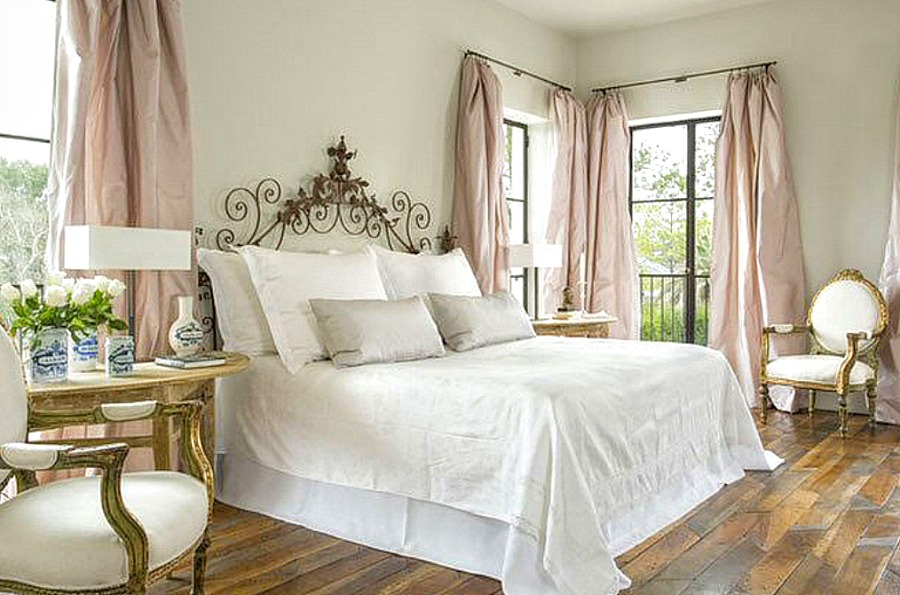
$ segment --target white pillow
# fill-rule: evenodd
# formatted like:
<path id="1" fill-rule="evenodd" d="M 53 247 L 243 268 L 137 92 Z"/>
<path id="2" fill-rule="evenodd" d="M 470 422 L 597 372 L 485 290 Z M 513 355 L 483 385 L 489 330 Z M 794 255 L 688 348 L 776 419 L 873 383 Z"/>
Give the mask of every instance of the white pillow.
<path id="1" fill-rule="evenodd" d="M 442 255 L 422 254 L 415 255 L 388 250 L 378 246 L 372 246 L 378 256 L 379 268 L 388 296 L 392 299 L 402 299 L 417 295 L 432 293 L 451 295 L 482 296 L 479 285 L 463 251 L 458 248 Z"/>
<path id="2" fill-rule="evenodd" d="M 369 248 L 359 252 L 333 255 L 281 252 L 255 247 L 243 247 L 239 251 L 246 263 L 264 311 L 276 346 L 283 363 L 291 373 L 296 373 L 306 362 L 325 358 L 324 349 L 317 335 L 308 300 L 314 298 L 387 300 L 378 269 L 376 256 Z"/>
<path id="3" fill-rule="evenodd" d="M 508 292 L 500 292 L 482 297 L 475 297 L 429 294 L 432 314 L 442 336 L 451 349 L 458 351 L 466 351 L 479 347 L 534 337 L 535 333 L 529 317 L 517 300 Z"/>
<path id="4" fill-rule="evenodd" d="M 445 352 L 440 334 L 422 298 L 417 296 L 408 299 L 391 301 L 367 300 L 336 300 L 310 299 L 310 306 L 315 316 L 322 340 L 332 360 L 337 367 L 353 366 L 370 363 L 408 361 L 443 356 Z"/>
<path id="5" fill-rule="evenodd" d="M 233 351 L 251 355 L 274 353 L 276 349 L 267 321 L 245 262 L 239 254 L 205 249 L 201 248 L 197 252 L 199 266 L 208 274 L 211 280 L 216 312 L 216 320 L 223 339 L 223 348 L 228 351 Z"/>

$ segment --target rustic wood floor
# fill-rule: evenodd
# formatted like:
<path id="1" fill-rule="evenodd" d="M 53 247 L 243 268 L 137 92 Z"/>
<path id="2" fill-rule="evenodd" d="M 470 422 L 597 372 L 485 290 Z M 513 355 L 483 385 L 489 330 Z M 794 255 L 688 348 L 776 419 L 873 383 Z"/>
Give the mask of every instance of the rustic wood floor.
<path id="1" fill-rule="evenodd" d="M 767 446 L 788 461 L 773 473 L 752 473 L 724 490 L 673 525 L 618 558 L 618 564 L 636 583 L 628 595 L 727 594 L 900 594 L 900 490 L 895 489 L 900 478 L 900 427 L 880 426 L 873 432 L 866 428 L 863 416 L 853 416 L 850 436 L 844 441 L 838 435 L 835 415 L 821 411 L 811 421 L 805 414 L 791 415 L 773 413 L 761 433 Z M 362 547 L 251 513 L 223 506 L 216 509 L 208 575 L 208 594 L 285 594 L 500 595 L 499 582 Z M 183 567 L 164 583 L 154 587 L 150 594 L 187 593 L 188 569 Z"/>

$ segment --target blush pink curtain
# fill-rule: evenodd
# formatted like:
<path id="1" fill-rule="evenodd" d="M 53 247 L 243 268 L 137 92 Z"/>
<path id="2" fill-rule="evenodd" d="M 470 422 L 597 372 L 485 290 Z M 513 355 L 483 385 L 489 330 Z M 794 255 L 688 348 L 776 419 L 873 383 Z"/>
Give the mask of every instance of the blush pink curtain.
<path id="1" fill-rule="evenodd" d="M 63 227 L 72 224 L 130 226 L 192 230 L 193 225 L 192 152 L 180 0 L 58 0 L 57 72 L 48 190 L 51 228 L 48 243 L 48 260 L 53 269 L 61 268 Z M 177 315 L 176 296 L 195 294 L 195 272 L 139 272 L 136 277 L 137 357 L 143 359 L 167 350 L 167 330 Z M 91 437 L 124 435 L 132 431 L 149 432 L 148 422 L 104 427 L 68 428 L 43 438 Z M 142 449 L 129 456 L 128 468 L 152 468 L 152 454 Z"/>
<path id="2" fill-rule="evenodd" d="M 710 306 L 709 344 L 727 355 L 750 405 L 758 403 L 757 391 L 761 332 L 766 323 L 803 323 L 805 282 L 796 197 L 789 158 L 786 149 L 781 89 L 774 76 L 768 71 L 729 76 L 727 97 L 717 147 Z M 796 409 L 795 394 L 788 392 L 772 394 L 777 406 L 790 410 Z M 804 343 L 796 341 L 774 345 L 780 354 L 803 351 Z"/>
<path id="3" fill-rule="evenodd" d="M 193 224 L 192 154 L 184 44 L 180 0 L 59 0 L 56 87 L 53 137 L 48 188 L 50 203 L 51 232 L 48 242 L 48 258 L 53 269 L 62 265 L 62 234 L 64 225 L 77 224 L 130 226 L 192 230 Z M 137 356 L 142 359 L 167 350 L 167 326 L 177 316 L 175 296 L 195 294 L 194 272 L 138 272 L 136 286 Z"/>
<path id="4" fill-rule="evenodd" d="M 898 101 L 892 207 L 888 235 L 879 285 L 889 305 L 890 323 L 879 354 L 880 364 L 876 406 L 876 418 L 881 421 L 900 425 L 900 103 Z"/>
<path id="5" fill-rule="evenodd" d="M 459 96 L 456 156 L 452 225 L 459 244 L 469 259 L 482 292 L 486 294 L 509 289 L 508 244 L 508 213 L 502 184 L 504 143 L 502 89 L 499 79 L 489 66 L 477 56 L 466 56 L 463 62 Z"/>
<path id="6" fill-rule="evenodd" d="M 629 166 L 630 138 L 629 119 L 623 96 L 619 93 L 606 93 L 592 98 L 587 107 L 588 119 L 588 167 L 586 278 L 587 284 L 585 309 L 590 312 L 604 310 L 618 318 L 618 322 L 610 326 L 610 338 L 638 339 L 640 335 L 640 305 L 638 271 L 629 204 Z"/>
<path id="7" fill-rule="evenodd" d="M 582 307 L 580 285 L 582 280 L 581 264 L 586 242 L 587 198 L 587 134 L 585 109 L 570 91 L 559 89 L 552 92 L 550 105 L 556 149 L 556 158 L 552 180 L 551 197 L 551 209 L 548 223 L 547 243 L 563 246 L 563 266 L 558 269 L 549 269 L 544 272 L 544 298 L 542 302 L 546 313 L 552 313 L 561 305 L 563 289 L 568 286 L 574 290 L 576 307 Z"/>

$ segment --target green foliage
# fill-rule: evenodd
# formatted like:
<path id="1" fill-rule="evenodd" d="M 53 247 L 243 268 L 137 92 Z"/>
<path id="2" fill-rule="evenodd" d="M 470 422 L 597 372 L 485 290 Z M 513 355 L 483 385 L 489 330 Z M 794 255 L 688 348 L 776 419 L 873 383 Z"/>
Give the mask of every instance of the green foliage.
<path id="1" fill-rule="evenodd" d="M 36 341 L 39 331 L 55 328 L 68 328 L 77 342 L 87 334 L 83 324 L 79 321 L 77 307 L 70 303 L 60 306 L 50 306 L 39 296 L 35 296 L 24 299 L 11 301 L 9 305 L 14 313 L 14 318 L 9 330 L 13 336 L 22 335 Z"/>
<path id="2" fill-rule="evenodd" d="M 48 166 L 22 161 L 10 161 L 0 156 L 0 250 L 0 283 L 26 278 L 45 279 L 44 257 L 48 230 L 48 211 L 44 195 L 48 174 Z"/>
<path id="3" fill-rule="evenodd" d="M 641 274 L 684 275 L 687 267 L 687 211 L 685 201 L 668 201 L 688 196 L 687 179 L 683 161 L 676 158 L 662 143 L 654 142 L 652 135 L 645 134 L 635 140 L 633 171 L 634 199 L 647 202 L 633 204 L 633 225 L 639 267 Z M 644 276 L 641 289 L 642 311 L 642 338 L 649 340 L 685 341 L 684 280 L 680 277 L 665 277 L 653 279 Z M 714 173 L 714 148 L 718 126 L 699 124 L 696 128 L 695 191 L 699 198 L 711 197 Z M 694 266 L 696 275 L 705 275 L 710 271 L 712 240 L 712 214 L 711 201 L 697 200 L 695 212 L 695 243 Z M 697 290 L 694 333 L 696 343 L 706 344 L 708 313 L 708 281 L 697 279 Z"/>

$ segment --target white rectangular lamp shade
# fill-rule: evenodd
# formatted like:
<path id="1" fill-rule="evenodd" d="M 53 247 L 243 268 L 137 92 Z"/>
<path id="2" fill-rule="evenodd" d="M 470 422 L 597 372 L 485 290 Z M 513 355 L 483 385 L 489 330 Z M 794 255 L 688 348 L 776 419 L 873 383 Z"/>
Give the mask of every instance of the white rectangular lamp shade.
<path id="1" fill-rule="evenodd" d="M 64 268 L 68 270 L 116 270 L 135 271 L 144 270 L 167 271 L 185 271 L 191 269 L 192 246 L 192 235 L 190 231 L 147 228 L 100 226 L 66 226 L 64 230 Z"/>
<path id="2" fill-rule="evenodd" d="M 553 244 L 520 244 L 509 246 L 509 267 L 540 268 L 557 268 L 561 267 L 563 263 L 562 252 L 562 246 Z"/>

